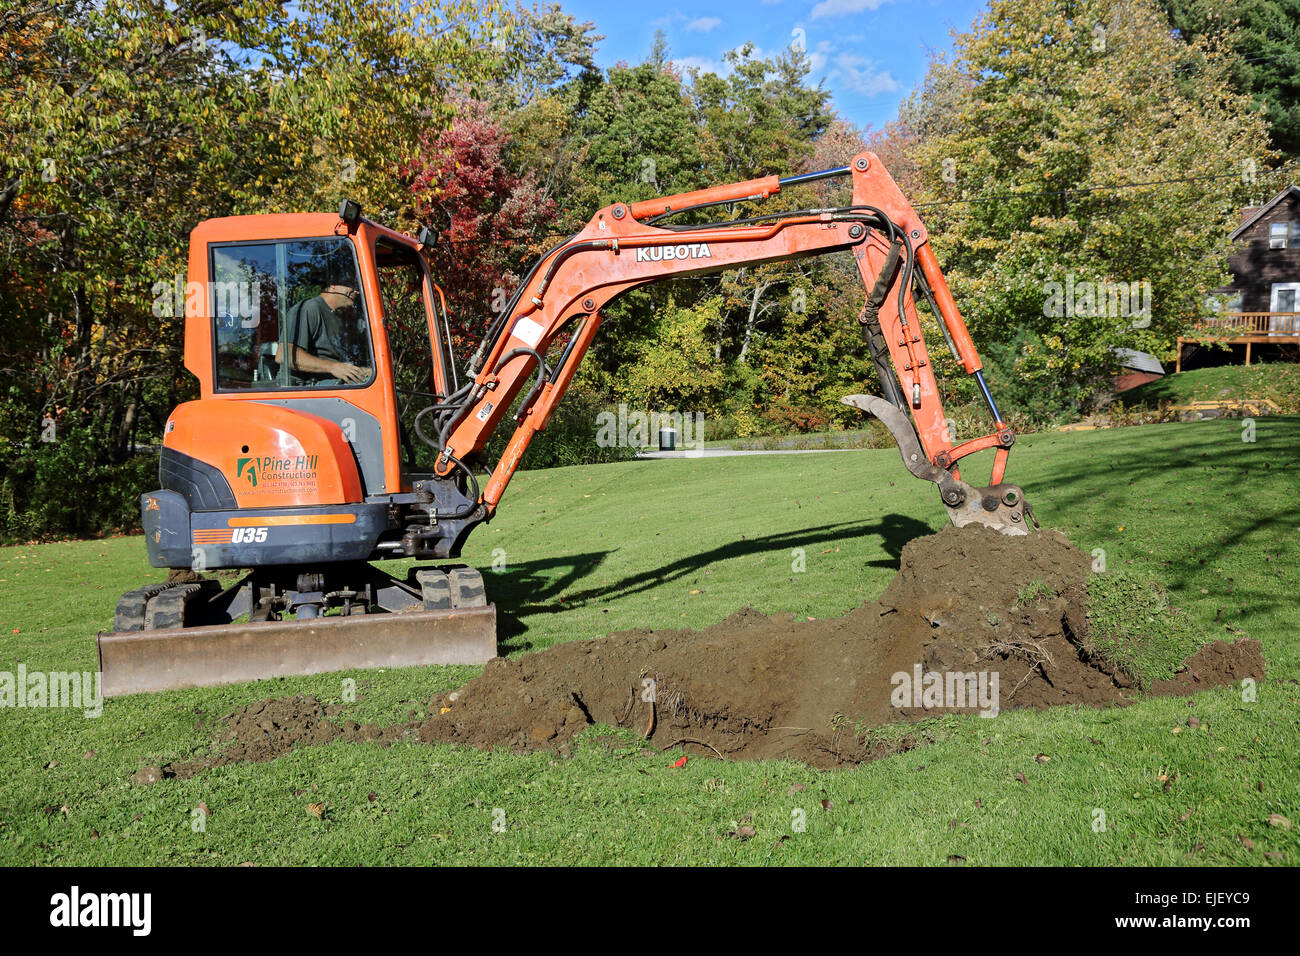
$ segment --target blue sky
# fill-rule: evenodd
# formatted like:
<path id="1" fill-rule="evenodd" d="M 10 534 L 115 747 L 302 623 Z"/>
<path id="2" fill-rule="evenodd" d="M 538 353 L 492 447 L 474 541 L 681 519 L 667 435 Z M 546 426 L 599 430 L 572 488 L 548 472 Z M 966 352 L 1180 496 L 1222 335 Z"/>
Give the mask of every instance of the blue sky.
<path id="1" fill-rule="evenodd" d="M 723 53 L 751 41 L 762 55 L 770 55 L 796 40 L 799 29 L 813 64 L 812 80 L 823 79 L 840 114 L 857 125 L 878 128 L 895 117 L 900 100 L 923 78 L 930 51 L 949 48 L 952 29 L 966 30 L 986 5 L 985 0 L 700 0 L 695 5 L 673 0 L 655 4 L 593 0 L 559 0 L 563 9 L 581 22 L 591 20 L 604 37 L 597 55 L 602 66 L 643 61 L 651 50 L 656 29 L 664 30 L 672 59 L 680 65 L 722 70 Z"/>

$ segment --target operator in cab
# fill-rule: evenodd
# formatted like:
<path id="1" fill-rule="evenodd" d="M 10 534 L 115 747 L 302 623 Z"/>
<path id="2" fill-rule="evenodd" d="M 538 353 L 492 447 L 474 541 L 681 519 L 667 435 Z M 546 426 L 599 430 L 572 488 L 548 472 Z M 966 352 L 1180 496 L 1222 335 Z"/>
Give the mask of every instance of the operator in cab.
<path id="1" fill-rule="evenodd" d="M 319 294 L 296 305 L 290 310 L 288 332 L 291 376 L 293 385 L 317 386 L 365 384 L 371 377 L 366 336 L 356 306 L 361 291 L 347 284 L 337 283 L 326 286 Z"/>

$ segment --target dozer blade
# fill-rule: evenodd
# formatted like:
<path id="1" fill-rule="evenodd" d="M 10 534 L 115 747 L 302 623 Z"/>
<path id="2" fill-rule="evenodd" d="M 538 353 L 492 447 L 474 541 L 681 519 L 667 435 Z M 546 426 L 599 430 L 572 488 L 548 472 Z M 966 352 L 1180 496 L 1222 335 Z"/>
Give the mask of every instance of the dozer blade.
<path id="1" fill-rule="evenodd" d="M 1037 527 L 1032 510 L 1019 486 L 1006 483 L 975 487 L 955 477 L 951 472 L 932 463 L 926 458 L 911 422 L 904 411 L 881 397 L 860 394 L 842 397 L 842 403 L 870 413 L 884 423 L 894 438 L 906 467 L 914 476 L 935 483 L 953 524 L 958 527 L 974 524 L 981 524 L 1008 535 L 1028 534 L 1030 521 Z"/>
<path id="2" fill-rule="evenodd" d="M 495 605 L 486 606 L 323 617 L 306 620 L 116 632 L 97 636 L 103 696 L 108 697 L 165 690 L 236 683 L 281 676 L 317 674 L 340 670 L 456 664 L 481 664 L 497 655 Z"/>

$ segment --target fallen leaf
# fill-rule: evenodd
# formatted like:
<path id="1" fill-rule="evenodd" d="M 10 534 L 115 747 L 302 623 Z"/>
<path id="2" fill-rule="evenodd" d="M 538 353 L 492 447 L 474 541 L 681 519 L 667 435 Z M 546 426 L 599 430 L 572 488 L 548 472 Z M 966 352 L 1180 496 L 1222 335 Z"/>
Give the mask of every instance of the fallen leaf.
<path id="1" fill-rule="evenodd" d="M 1254 844 L 1252 840 L 1237 833 L 1237 838 L 1248 851 L 1253 851 L 1255 848 Z"/>
<path id="2" fill-rule="evenodd" d="M 1191 728 L 1195 729 L 1200 727 L 1200 723 L 1199 719 L 1193 716 L 1188 718 L 1187 725 Z"/>
<path id="3" fill-rule="evenodd" d="M 823 810 L 828 811 L 832 810 L 834 805 L 830 799 L 822 799 L 821 804 Z"/>
<path id="4" fill-rule="evenodd" d="M 1035 760 L 1040 763 L 1044 763 L 1049 762 L 1051 758 L 1047 755 L 1043 753 L 1039 753 L 1035 756 Z"/>
<path id="5" fill-rule="evenodd" d="M 1026 779 L 1023 773 L 1017 772 L 1015 775 L 1015 779 L 1023 784 L 1027 783 Z"/>
<path id="6" fill-rule="evenodd" d="M 756 834 L 756 829 L 751 825 L 741 825 L 731 835 L 737 839 L 746 840 L 752 839 Z"/>
<path id="7" fill-rule="evenodd" d="M 367 798 L 369 802 L 375 802 L 377 798 L 377 794 L 373 791 L 368 794 Z"/>
<path id="8" fill-rule="evenodd" d="M 319 819 L 322 819 L 325 811 L 325 802 L 307 804 L 305 809 L 307 813 L 314 816 Z"/>
<path id="9" fill-rule="evenodd" d="M 1289 830 L 1291 827 L 1291 822 L 1285 815 L 1278 813 L 1273 813 L 1268 816 L 1268 822 L 1270 826 L 1276 827 Z"/>
<path id="10" fill-rule="evenodd" d="M 791 795 L 796 793 L 805 791 L 807 789 L 806 785 L 799 783 L 795 783 L 790 786 L 786 792 L 787 795 Z"/>
<path id="11" fill-rule="evenodd" d="M 959 865 L 965 862 L 967 858 L 961 855 L 954 855 L 956 854 L 947 856 L 947 863 L 951 865 Z"/>

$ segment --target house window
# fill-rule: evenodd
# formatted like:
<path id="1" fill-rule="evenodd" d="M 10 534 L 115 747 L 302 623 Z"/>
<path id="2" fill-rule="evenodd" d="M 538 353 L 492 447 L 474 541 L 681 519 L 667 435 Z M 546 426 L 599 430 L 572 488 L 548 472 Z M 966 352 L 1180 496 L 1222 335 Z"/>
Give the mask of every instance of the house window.
<path id="1" fill-rule="evenodd" d="M 1293 248 L 1300 248 L 1300 223 L 1292 222 L 1271 223 L 1270 228 L 1269 249 Z"/>

